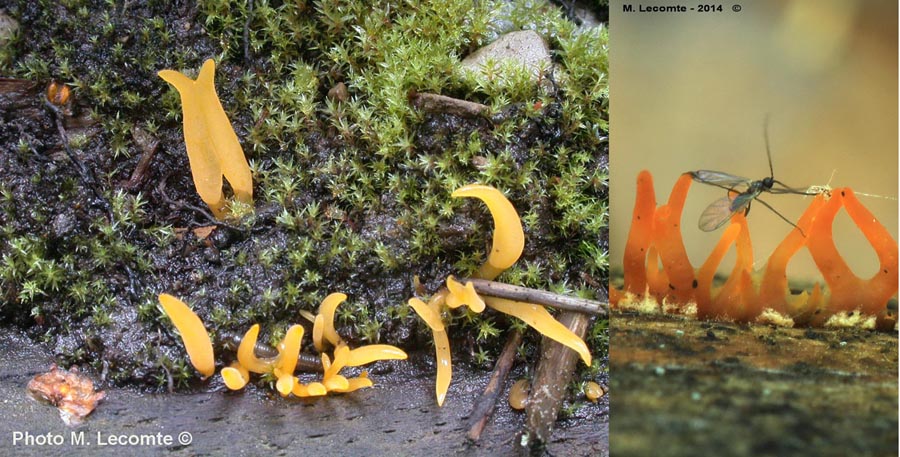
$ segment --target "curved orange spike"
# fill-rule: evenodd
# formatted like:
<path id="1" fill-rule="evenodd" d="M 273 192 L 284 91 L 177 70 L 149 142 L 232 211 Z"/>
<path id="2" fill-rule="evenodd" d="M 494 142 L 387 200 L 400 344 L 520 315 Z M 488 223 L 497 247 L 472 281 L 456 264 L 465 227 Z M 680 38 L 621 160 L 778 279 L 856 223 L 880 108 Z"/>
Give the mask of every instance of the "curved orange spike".
<path id="1" fill-rule="evenodd" d="M 625 290 L 639 296 L 643 296 L 647 283 L 646 268 L 645 270 L 647 251 L 651 242 L 653 220 L 656 207 L 655 193 L 653 186 L 652 177 L 648 171 L 644 170 L 637 177 L 637 194 L 633 211 L 632 222 L 624 252 L 623 266 L 625 282 Z"/>
<path id="2" fill-rule="evenodd" d="M 731 246 L 737 238 L 742 228 L 740 224 L 730 224 L 723 233 L 715 247 L 697 273 L 697 286 L 694 296 L 697 303 L 697 311 L 698 317 L 703 318 L 714 317 L 713 302 L 711 293 L 711 289 L 714 278 L 720 264 Z"/>
<path id="3" fill-rule="evenodd" d="M 693 182 L 689 174 L 682 174 L 674 186 L 667 203 L 656 210 L 652 232 L 655 245 L 667 277 L 666 295 L 674 297 L 679 302 L 689 301 L 693 294 L 693 283 L 695 279 L 694 269 L 689 260 L 681 235 L 681 221 L 683 208 L 689 188 Z"/>
<path id="4" fill-rule="evenodd" d="M 765 308 L 771 308 L 777 311 L 793 316 L 793 312 L 790 308 L 796 308 L 798 305 L 789 306 L 787 299 L 789 292 L 786 270 L 791 258 L 807 243 L 807 237 L 803 234 L 809 234 L 814 219 L 826 201 L 825 196 L 821 194 L 815 197 L 813 201 L 797 222 L 797 226 L 801 229 L 802 233 L 798 230 L 792 230 L 776 248 L 768 259 L 760 285 L 759 293 L 761 306 Z"/>

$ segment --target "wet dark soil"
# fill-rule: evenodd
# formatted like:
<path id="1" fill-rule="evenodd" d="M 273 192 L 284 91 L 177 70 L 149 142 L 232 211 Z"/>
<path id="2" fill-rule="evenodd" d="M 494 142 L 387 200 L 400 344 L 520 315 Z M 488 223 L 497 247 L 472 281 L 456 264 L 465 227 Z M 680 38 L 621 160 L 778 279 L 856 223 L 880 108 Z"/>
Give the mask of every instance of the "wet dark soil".
<path id="1" fill-rule="evenodd" d="M 612 319 L 610 365 L 615 417 L 610 430 L 612 455 L 692 456 L 697 455 L 737 456 L 801 456 L 896 455 L 898 437 L 897 334 L 854 329 L 791 329 L 759 325 L 696 321 L 675 316 L 613 312 Z"/>

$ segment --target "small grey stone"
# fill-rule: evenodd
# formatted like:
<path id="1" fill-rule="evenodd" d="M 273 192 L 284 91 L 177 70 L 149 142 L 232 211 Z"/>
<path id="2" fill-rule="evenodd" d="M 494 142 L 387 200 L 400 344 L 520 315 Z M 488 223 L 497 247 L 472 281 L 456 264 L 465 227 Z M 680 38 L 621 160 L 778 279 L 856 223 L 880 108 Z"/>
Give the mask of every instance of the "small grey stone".
<path id="1" fill-rule="evenodd" d="M 73 214 L 66 212 L 68 213 L 60 213 L 55 216 L 52 223 L 52 227 L 53 235 L 57 238 L 65 238 L 74 231 L 76 223 L 76 219 Z"/>
<path id="2" fill-rule="evenodd" d="M 541 68 L 549 68 L 552 63 L 549 48 L 546 42 L 537 32 L 528 30 L 506 33 L 492 43 L 477 50 L 461 61 L 462 67 L 477 71 L 486 61 L 490 59 L 498 63 L 509 60 L 518 62 L 530 70 L 536 79 Z"/>
<path id="3" fill-rule="evenodd" d="M 18 22 L 6 14 L 6 12 L 0 9 L 0 46 L 5 46 L 15 35 L 19 27 Z"/>

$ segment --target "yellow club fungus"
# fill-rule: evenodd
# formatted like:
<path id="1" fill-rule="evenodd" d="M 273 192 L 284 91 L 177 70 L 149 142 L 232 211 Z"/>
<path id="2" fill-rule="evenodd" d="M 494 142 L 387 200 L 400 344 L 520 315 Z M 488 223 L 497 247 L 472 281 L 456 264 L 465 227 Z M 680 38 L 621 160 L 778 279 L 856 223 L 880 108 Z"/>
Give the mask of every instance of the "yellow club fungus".
<path id="1" fill-rule="evenodd" d="M 348 379 L 348 384 L 346 389 L 331 389 L 335 392 L 342 393 L 347 393 L 363 388 L 372 387 L 373 385 L 372 381 L 368 377 L 367 372 L 363 371 L 359 377 L 352 378 Z"/>
<path id="2" fill-rule="evenodd" d="M 297 382 L 294 386 L 292 393 L 298 397 L 317 397 L 326 395 L 328 391 L 322 383 L 317 382 L 313 382 L 305 385 L 301 383 Z"/>
<path id="3" fill-rule="evenodd" d="M 508 400 L 509 404 L 513 409 L 520 410 L 524 409 L 526 405 L 530 388 L 530 382 L 526 379 L 517 380 L 510 389 Z"/>
<path id="4" fill-rule="evenodd" d="M 459 188 L 450 195 L 454 197 L 473 197 L 481 199 L 487 206 L 492 215 L 495 228 L 493 235 L 492 247 L 486 262 L 479 270 L 478 275 L 482 279 L 492 280 L 518 260 L 524 248 L 524 233 L 520 219 L 514 207 L 499 190 L 489 186 L 477 184 L 473 184 Z"/>
<path id="5" fill-rule="evenodd" d="M 377 345 L 369 345 L 360 347 L 349 351 L 346 366 L 354 367 L 368 364 L 380 360 L 404 360 L 408 357 L 404 351 L 396 347 L 389 345 L 379 344 Z"/>
<path id="6" fill-rule="evenodd" d="M 231 390 L 239 390 L 246 386 L 246 385 L 249 380 L 249 371 L 238 363 L 240 362 L 235 362 L 230 366 L 222 369 L 220 373 L 227 388 Z"/>
<path id="7" fill-rule="evenodd" d="M 319 314 L 314 318 L 313 332 L 312 330 L 312 337 L 314 344 L 315 349 L 320 352 L 324 351 L 324 337 L 325 319 L 323 315 Z"/>
<path id="8" fill-rule="evenodd" d="M 449 340 L 439 314 L 420 299 L 416 298 L 410 298 L 408 303 L 426 323 L 432 331 L 434 340 L 437 364 L 436 387 L 436 396 L 439 407 L 441 407 L 446 395 L 452 376 L 452 368 L 451 355 L 449 345 Z"/>
<path id="9" fill-rule="evenodd" d="M 210 208 L 216 217 L 221 219 L 225 214 L 225 201 L 222 188 L 223 175 L 232 187 L 236 199 L 248 205 L 252 204 L 252 181 L 251 172 L 237 136 L 232 127 L 217 95 L 214 84 L 215 62 L 209 58 L 204 63 L 196 80 L 191 79 L 183 74 L 173 70 L 161 70 L 158 75 L 178 90 L 182 101 L 184 137 L 190 165 L 195 186 L 202 199 Z"/>
<path id="10" fill-rule="evenodd" d="M 447 279 L 446 284 L 450 293 L 445 298 L 446 304 L 451 308 L 457 308 L 464 305 L 469 307 L 474 312 L 479 313 L 483 311 L 485 307 L 485 303 L 480 297 L 475 290 L 472 282 L 468 282 L 464 285 L 459 282 L 451 275 Z"/>
<path id="11" fill-rule="evenodd" d="M 325 364 L 327 355 L 323 354 L 323 368 L 325 368 L 323 377 L 324 381 L 333 376 L 338 374 L 340 370 L 344 367 L 348 359 L 350 350 L 346 345 L 341 345 L 334 350 L 334 360 L 327 367 Z"/>
<path id="12" fill-rule="evenodd" d="M 319 310 L 319 315 L 323 316 L 323 324 L 324 322 L 323 334 L 324 338 L 336 347 L 342 341 L 334 327 L 334 314 L 337 307 L 347 299 L 346 295 L 342 293 L 332 293 L 325 298 L 320 305 Z M 318 343 L 316 346 L 320 351 Z"/>
<path id="13" fill-rule="evenodd" d="M 427 304 L 417 298 L 411 298 L 408 303 L 433 331 L 437 362 L 436 394 L 439 406 L 443 403 L 452 375 L 452 365 L 448 337 L 440 316 L 442 306 L 453 308 L 465 305 L 475 312 L 482 312 L 486 305 L 504 313 L 517 317 L 546 336 L 576 351 L 585 363 L 591 365 L 591 355 L 584 341 L 552 317 L 543 306 L 491 297 L 483 298 L 477 294 L 472 283 L 461 284 L 451 276 L 447 278 L 447 287 L 434 294 Z M 491 281 L 517 261 L 524 247 L 524 235 L 521 222 L 515 209 L 500 191 L 489 186 L 475 184 L 462 187 L 451 193 L 452 197 L 475 197 L 481 199 L 488 207 L 493 217 L 495 226 L 491 250 L 485 263 L 480 269 L 477 276 Z"/>
<path id="14" fill-rule="evenodd" d="M 193 366 L 206 378 L 213 375 L 215 371 L 215 362 L 212 344 L 208 332 L 200 319 L 185 303 L 171 295 L 163 293 L 159 295 L 159 301 L 164 310 L 180 333 L 185 347 Z"/>
<path id="15" fill-rule="evenodd" d="M 340 370 L 344 367 L 349 357 L 349 348 L 345 345 L 339 345 L 334 352 L 334 361 L 327 365 L 327 355 L 323 354 L 323 368 L 325 368 L 322 382 L 328 391 L 341 390 L 345 390 L 349 387 L 349 383 L 347 379 L 339 374 Z"/>
<path id="16" fill-rule="evenodd" d="M 592 402 L 596 403 L 600 397 L 602 397 L 605 393 L 604 391 L 598 383 L 590 381 L 585 384 L 584 388 L 584 392 L 587 399 Z"/>
<path id="17" fill-rule="evenodd" d="M 261 359 L 257 357 L 254 351 L 258 336 L 260 326 L 255 323 L 246 333 L 239 346 L 237 356 L 241 365 L 251 372 L 263 374 L 271 372 L 274 368 L 277 357 L 271 358 Z"/>
<path id="18" fill-rule="evenodd" d="M 578 353 L 586 365 L 591 366 L 591 354 L 584 341 L 553 317 L 543 306 L 534 304 L 509 300 L 497 297 L 485 297 L 485 301 L 489 307 L 518 318 L 545 336 L 568 347 Z"/>
<path id="19" fill-rule="evenodd" d="M 301 342 L 304 332 L 302 325 L 293 325 L 287 332 L 282 342 L 279 346 L 279 354 L 275 363 L 275 372 L 277 377 L 276 388 L 282 396 L 288 396 L 292 391 L 295 380 L 293 373 L 295 369 L 300 352 Z"/>

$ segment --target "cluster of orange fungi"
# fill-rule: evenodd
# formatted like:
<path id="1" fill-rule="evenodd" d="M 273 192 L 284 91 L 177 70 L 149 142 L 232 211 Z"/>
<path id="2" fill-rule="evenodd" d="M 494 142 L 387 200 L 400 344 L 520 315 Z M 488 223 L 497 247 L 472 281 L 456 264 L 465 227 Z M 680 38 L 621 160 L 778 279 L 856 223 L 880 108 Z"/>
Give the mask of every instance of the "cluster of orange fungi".
<path id="1" fill-rule="evenodd" d="M 692 180 L 686 173 L 676 182 L 666 204 L 657 207 L 651 174 L 643 170 L 637 178 L 637 192 L 630 230 L 624 254 L 624 288 L 610 290 L 610 304 L 621 307 L 651 299 L 676 309 L 681 305 L 695 304 L 697 317 L 750 321 L 761 320 L 761 316 L 775 314 L 796 325 L 824 326 L 834 317 L 864 316 L 879 329 L 896 328 L 896 313 L 888 309 L 887 303 L 898 292 L 898 245 L 888 232 L 858 200 L 850 188 L 839 188 L 817 195 L 798 221 L 796 226 L 775 249 L 762 270 L 753 271 L 753 256 L 747 220 L 742 213 L 735 214 L 712 252 L 697 270 L 691 264 L 682 240 L 681 227 L 682 211 Z M 875 251 L 881 266 L 872 278 L 862 279 L 853 273 L 836 248 L 831 227 L 840 208 L 845 210 Z M 791 258 L 803 247 L 807 248 L 826 283 L 824 288 L 817 283 L 811 291 L 793 294 L 789 290 L 786 269 Z M 735 264 L 724 284 L 714 285 L 715 272 L 733 243 L 736 250 Z"/>

